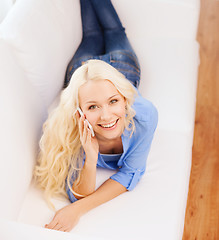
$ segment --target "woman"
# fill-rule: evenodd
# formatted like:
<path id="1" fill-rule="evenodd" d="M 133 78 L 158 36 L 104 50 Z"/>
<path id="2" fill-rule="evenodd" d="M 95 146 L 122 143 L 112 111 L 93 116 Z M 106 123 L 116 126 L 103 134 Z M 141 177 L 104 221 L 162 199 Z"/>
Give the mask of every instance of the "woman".
<path id="1" fill-rule="evenodd" d="M 152 103 L 142 97 L 136 88 L 139 84 L 140 74 L 139 65 L 135 54 L 126 36 L 125 31 L 114 9 L 110 0 L 80 0 L 83 31 L 83 39 L 67 69 L 65 84 L 65 88 L 62 93 L 59 105 L 50 115 L 44 126 L 44 131 L 40 143 L 40 155 L 35 171 L 35 175 L 39 184 L 44 188 L 48 200 L 55 195 L 66 194 L 72 203 L 58 211 L 51 222 L 45 226 L 48 228 L 63 231 L 70 231 L 75 225 L 83 214 L 96 207 L 135 187 L 145 171 L 146 160 L 157 124 L 157 112 Z M 117 173 L 113 175 L 97 189 L 95 185 L 96 181 L 96 167 L 100 167 L 117 170 Z M 94 132 L 92 136 L 90 124 Z M 80 114 L 78 108 L 84 113 Z"/>

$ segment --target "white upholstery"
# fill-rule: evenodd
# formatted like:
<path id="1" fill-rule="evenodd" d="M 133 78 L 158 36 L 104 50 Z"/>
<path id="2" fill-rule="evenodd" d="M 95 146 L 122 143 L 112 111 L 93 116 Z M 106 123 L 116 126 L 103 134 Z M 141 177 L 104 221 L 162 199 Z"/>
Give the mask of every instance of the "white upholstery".
<path id="1" fill-rule="evenodd" d="M 192 132 L 194 125 L 194 116 L 195 112 L 194 103 L 196 96 L 196 81 L 195 81 L 197 74 L 197 66 L 199 62 L 198 56 L 199 46 L 197 42 L 185 39 L 166 39 L 152 39 L 148 40 L 144 48 L 144 53 L 141 57 L 141 61 L 145 63 L 145 68 L 142 69 L 142 80 L 140 85 L 142 94 L 152 101 L 159 109 L 159 128 L 174 131 L 179 131 L 187 133 Z"/>
<path id="2" fill-rule="evenodd" d="M 14 1 L 15 0 L 1 0 L 0 3 L 0 23 L 2 22 L 13 5 Z"/>
<path id="3" fill-rule="evenodd" d="M 154 0 L 140 1 L 122 0 L 113 2 L 124 25 L 131 42 L 139 58 L 142 70 L 142 77 L 140 87 L 140 92 L 155 104 L 159 113 L 159 122 L 147 163 L 146 174 L 134 190 L 126 193 L 111 201 L 91 211 L 82 217 L 78 225 L 69 233 L 64 233 L 43 229 L 44 224 L 49 222 L 54 214 L 48 207 L 41 192 L 31 182 L 33 166 L 35 162 L 42 125 L 47 116 L 47 111 L 55 107 L 61 90 L 67 64 L 79 44 L 81 37 L 80 9 L 78 0 L 17 0 L 0 26 L 0 78 L 1 134 L 0 139 L 1 153 L 0 164 L 3 170 L 0 176 L 0 187 L 1 191 L 0 210 L 1 214 L 0 225 L 0 239 L 41 239 L 117 239 L 143 239 L 158 240 L 163 239 L 174 240 L 182 238 L 190 170 L 196 98 L 197 73 L 199 62 L 199 44 L 195 41 L 199 14 L 199 0 Z M 98 170 L 97 184 L 99 185 L 113 173 L 107 170 Z M 62 200 L 53 199 L 57 209 L 69 204 L 68 200 Z"/>
<path id="4" fill-rule="evenodd" d="M 20 67 L 7 43 L 0 39 L 0 53 L 1 51 L 0 64 L 1 68 L 0 75 L 0 98 L 1 120 L 0 129 L 1 133 L 0 142 L 2 156 L 0 160 L 4 171 L 1 171 L 1 182 L 0 184 L 2 193 L 0 207 L 1 211 L 1 215 L 11 219 L 17 219 L 23 201 L 29 186 L 32 176 L 32 169 L 35 161 L 37 145 L 43 120 L 42 116 L 45 116 L 46 110 L 44 105 L 36 91 L 32 85 L 28 80 Z"/>
<path id="5" fill-rule="evenodd" d="M 130 240 L 137 239 L 147 239 L 158 240 L 165 236 L 172 240 L 179 239 L 183 232 L 183 224 L 185 212 L 185 206 L 187 198 L 187 187 L 189 180 L 191 153 L 191 142 L 188 141 L 188 135 L 176 132 L 158 131 L 155 137 L 148 162 L 146 175 L 142 179 L 134 190 L 126 193 L 118 197 L 115 201 L 111 201 L 93 210 L 81 218 L 80 222 L 71 232 L 86 237 L 91 236 L 106 239 L 126 239 Z M 25 223 L 38 226 L 43 226 L 53 217 L 54 213 L 47 206 L 42 197 L 42 192 L 37 189 L 33 186 L 31 186 L 24 202 L 24 206 L 19 217 L 19 221 Z M 113 173 L 109 170 L 98 169 L 98 186 Z M 53 200 L 58 209 L 68 204 L 68 201 Z"/>
<path id="6" fill-rule="evenodd" d="M 79 21 L 80 14 L 76 15 L 72 14 L 74 9 L 73 1 L 67 0 L 64 5 L 61 1 L 39 0 L 38 1 L 32 0 L 22 0 L 16 2 L 14 8 L 12 8 L 9 14 L 2 24 L 0 32 L 2 37 L 13 49 L 14 54 L 18 60 L 21 68 L 25 70 L 25 74 L 42 98 L 47 108 L 51 103 L 60 90 L 63 84 L 61 80 L 65 73 L 65 68 L 77 45 L 73 34 L 80 28 L 80 24 L 74 24 Z M 80 33 L 78 39 L 80 38 Z"/>
<path id="7" fill-rule="evenodd" d="M 86 240 L 87 238 L 77 234 L 73 233 L 68 233 L 50 230 L 43 228 L 41 228 L 31 225 L 24 224 L 12 221 L 5 220 L 0 218 L 0 235 L 1 239 L 7 240 L 9 239 L 18 240 L 22 239 L 23 240 L 29 240 L 29 239 L 33 240 L 37 240 L 41 239 L 46 240 L 70 240 L 74 239 L 81 240 Z M 103 238 L 98 238 L 90 236 L 88 240 L 100 240 Z"/>

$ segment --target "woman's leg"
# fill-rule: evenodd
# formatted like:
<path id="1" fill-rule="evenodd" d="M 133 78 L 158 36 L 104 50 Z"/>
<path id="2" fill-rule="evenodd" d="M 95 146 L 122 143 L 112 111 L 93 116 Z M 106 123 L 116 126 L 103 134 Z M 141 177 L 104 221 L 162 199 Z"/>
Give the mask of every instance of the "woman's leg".
<path id="1" fill-rule="evenodd" d="M 103 33 L 90 0 L 80 0 L 81 12 L 82 28 L 83 34 L 81 43 L 78 48 L 75 54 L 74 55 L 74 59 L 85 56 L 90 55 L 92 56 L 104 54 L 104 46 Z"/>
<path id="2" fill-rule="evenodd" d="M 68 84 L 72 75 L 75 70 L 74 66 L 77 61 L 81 58 L 87 58 L 95 56 L 104 54 L 104 42 L 103 33 L 90 0 L 80 0 L 81 13 L 82 27 L 83 37 L 82 35 L 82 40 L 79 46 L 69 64 L 67 68 L 64 87 L 66 87 Z"/>
<path id="3" fill-rule="evenodd" d="M 125 32 L 125 28 L 123 27 L 121 22 L 116 11 L 111 2 L 111 0 L 90 0 L 92 4 L 97 16 L 100 23 L 102 27 L 104 32 L 105 48 L 105 53 L 108 53 L 117 50 L 126 50 L 130 51 L 134 53 L 134 51 L 127 37 Z"/>
<path id="4" fill-rule="evenodd" d="M 105 49 L 105 53 L 110 55 L 110 64 L 123 74 L 135 87 L 138 87 L 140 82 L 140 66 L 136 55 L 126 35 L 125 30 L 118 16 L 118 15 L 111 2 L 111 0 L 90 0 L 96 13 L 96 15 L 102 28 L 104 32 Z"/>

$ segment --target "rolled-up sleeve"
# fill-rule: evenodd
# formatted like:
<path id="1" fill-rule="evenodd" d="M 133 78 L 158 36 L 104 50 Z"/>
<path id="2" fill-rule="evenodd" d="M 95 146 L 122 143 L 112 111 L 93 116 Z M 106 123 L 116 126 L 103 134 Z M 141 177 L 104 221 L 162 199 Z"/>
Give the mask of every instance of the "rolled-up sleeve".
<path id="1" fill-rule="evenodd" d="M 67 178 L 66 180 L 65 187 L 67 195 L 68 195 L 69 199 L 72 203 L 78 200 L 74 195 L 70 189 L 67 183 Z"/>
<path id="2" fill-rule="evenodd" d="M 110 178 L 118 182 L 124 186 L 127 190 L 131 190 L 136 186 L 139 181 L 141 177 L 144 173 L 144 169 L 142 170 L 136 170 L 126 165 L 128 164 L 124 163 L 123 167 L 115 174 L 112 176 Z"/>
<path id="3" fill-rule="evenodd" d="M 67 180 L 68 176 L 67 176 L 65 180 L 65 189 L 69 199 L 72 203 L 78 200 L 74 195 L 70 188 L 69 188 Z M 78 175 L 76 175 L 78 174 L 74 172 L 70 177 L 70 186 L 72 186 L 74 182 L 77 178 Z M 84 166 L 85 160 L 85 156 L 84 156 L 82 164 L 82 166 Z"/>

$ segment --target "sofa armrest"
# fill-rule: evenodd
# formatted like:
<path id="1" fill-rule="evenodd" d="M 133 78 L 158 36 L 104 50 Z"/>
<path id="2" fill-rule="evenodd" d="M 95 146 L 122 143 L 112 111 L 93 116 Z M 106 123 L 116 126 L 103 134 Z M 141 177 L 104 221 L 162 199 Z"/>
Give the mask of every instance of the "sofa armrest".
<path id="1" fill-rule="evenodd" d="M 13 220 L 17 219 L 18 214 L 32 178 L 32 172 L 35 161 L 42 124 L 46 117 L 46 109 L 40 97 L 30 82 L 26 78 L 24 73 L 17 62 L 10 48 L 4 41 L 0 40 L 0 50 L 1 54 L 0 59 L 0 64 L 1 68 L 0 75 L 0 114 L 1 118 L 0 131 L 0 140 L 1 152 L 0 165 L 3 167 L 0 175 L 0 188 L 2 193 L 0 208 L 1 216 Z"/>

